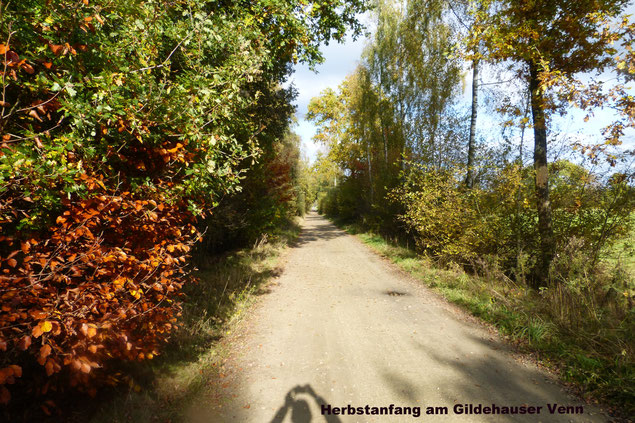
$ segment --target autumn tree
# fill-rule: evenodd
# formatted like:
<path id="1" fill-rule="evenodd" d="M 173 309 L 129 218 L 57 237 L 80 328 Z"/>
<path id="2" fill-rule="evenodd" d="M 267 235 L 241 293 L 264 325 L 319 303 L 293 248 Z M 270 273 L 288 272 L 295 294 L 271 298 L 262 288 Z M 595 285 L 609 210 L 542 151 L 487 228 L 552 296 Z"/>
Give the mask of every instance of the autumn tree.
<path id="1" fill-rule="evenodd" d="M 405 119 L 412 125 L 415 142 L 411 149 L 418 155 L 417 159 L 437 168 L 447 167 L 450 162 L 454 161 L 459 141 L 458 132 L 461 126 L 456 117 L 454 109 L 461 84 L 459 63 L 457 59 L 451 57 L 450 46 L 456 37 L 454 30 L 443 18 L 443 13 L 446 7 L 445 2 L 433 1 L 411 0 L 406 5 L 400 31 L 402 54 L 405 60 L 403 80 L 409 101 L 409 112 Z"/>
<path id="2" fill-rule="evenodd" d="M 596 1 L 542 0 L 527 2 L 482 0 L 475 12 L 479 23 L 472 28 L 474 51 L 477 43 L 483 43 L 486 51 L 482 53 L 487 59 L 500 62 L 509 61 L 523 65 L 519 72 L 527 82 L 531 100 L 531 111 L 533 120 L 535 187 L 539 226 L 541 256 L 537 270 L 537 284 L 544 284 L 548 281 L 550 264 L 553 258 L 556 246 L 552 225 L 551 206 L 549 197 L 548 152 L 548 130 L 549 116 L 558 106 L 549 88 L 555 88 L 548 82 L 554 73 L 570 76 L 584 72 L 601 71 L 612 62 L 614 34 L 603 30 L 605 25 L 613 18 L 619 15 L 627 4 L 625 0 L 612 0 Z"/>
<path id="3" fill-rule="evenodd" d="M 387 227 L 399 211 L 386 198 L 386 193 L 399 184 L 399 175 L 405 165 L 404 157 L 418 160 L 436 168 L 447 167 L 461 155 L 460 136 L 463 126 L 455 107 L 460 85 L 460 72 L 458 60 L 449 54 L 454 34 L 452 28 L 443 21 L 444 2 L 414 0 L 405 3 L 379 2 L 374 14 L 376 29 L 372 42 L 364 50 L 362 63 L 340 86 L 338 91 L 326 91 L 310 103 L 308 117 L 316 122 L 319 129 L 315 139 L 326 144 L 329 152 L 328 157 L 340 166 L 345 176 L 341 189 L 350 191 L 352 199 L 346 199 L 350 205 L 344 208 L 378 226 Z M 364 200 L 363 206 L 350 204 L 355 199 Z"/>

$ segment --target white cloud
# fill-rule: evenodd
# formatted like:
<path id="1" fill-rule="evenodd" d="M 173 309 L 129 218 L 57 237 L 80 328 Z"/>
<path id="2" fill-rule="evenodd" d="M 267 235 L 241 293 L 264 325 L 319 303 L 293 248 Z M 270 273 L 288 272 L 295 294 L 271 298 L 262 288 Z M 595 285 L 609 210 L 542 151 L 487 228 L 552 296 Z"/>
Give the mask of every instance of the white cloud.
<path id="1" fill-rule="evenodd" d="M 343 44 L 334 42 L 322 48 L 325 60 L 323 64 L 317 66 L 317 73 L 310 70 L 307 66 L 301 65 L 297 66 L 295 72 L 290 79 L 290 83 L 293 83 L 298 91 L 298 96 L 296 100 L 298 125 L 294 130 L 302 137 L 303 150 L 311 162 L 315 160 L 320 147 L 313 142 L 312 138 L 315 134 L 316 128 L 312 123 L 305 120 L 307 109 L 310 99 L 318 95 L 326 88 L 336 89 L 348 74 L 352 73 L 358 65 L 366 41 L 365 37 L 354 41 L 348 36 Z"/>

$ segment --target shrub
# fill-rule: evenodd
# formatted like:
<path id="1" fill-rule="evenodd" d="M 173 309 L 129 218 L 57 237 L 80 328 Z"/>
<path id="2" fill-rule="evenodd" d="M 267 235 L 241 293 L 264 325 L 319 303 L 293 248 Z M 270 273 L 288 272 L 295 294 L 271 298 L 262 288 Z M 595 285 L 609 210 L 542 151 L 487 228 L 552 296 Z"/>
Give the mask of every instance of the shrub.
<path id="1" fill-rule="evenodd" d="M 32 390 L 44 394 L 49 389 L 58 389 L 60 382 L 93 392 L 100 383 L 116 383 L 116 377 L 109 373 L 109 363 L 119 359 L 134 360 L 151 359 L 176 325 L 176 318 L 179 314 L 178 292 L 188 278 L 184 268 L 190 247 L 197 237 L 197 232 L 177 205 L 167 205 L 159 195 L 137 198 L 130 192 L 108 192 L 101 181 L 82 174 L 83 181 L 91 193 L 78 202 L 62 201 L 64 209 L 48 231 L 24 237 L 19 233 L 0 237 L 3 250 L 12 252 L 0 259 L 0 298 L 2 302 L 0 317 L 0 348 L 3 352 L 0 365 L 4 376 L 0 381 L 1 402 L 7 403 L 11 395 L 5 385 L 13 383 L 21 374 L 22 366 L 27 366 Z M 10 206 L 2 211 L 7 215 L 18 215 L 19 208 Z M 64 369 L 63 378 L 56 377 Z"/>
<path id="2" fill-rule="evenodd" d="M 3 74 L 0 96 L 0 198 L 0 351 L 0 403 L 7 403 L 11 394 L 6 386 L 25 380 L 21 387 L 39 393 L 71 385 L 93 392 L 102 383 L 115 383 L 110 362 L 152 358 L 173 327 L 179 312 L 178 299 L 180 287 L 188 280 L 187 254 L 198 236 L 196 228 L 223 200 L 237 193 L 249 169 L 256 168 L 255 178 L 265 175 L 266 192 L 249 192 L 265 205 L 249 216 L 275 224 L 294 204 L 291 170 L 294 155 L 276 161 L 277 146 L 289 124 L 293 88 L 280 88 L 295 61 L 314 63 L 320 59 L 319 43 L 343 36 L 349 26 L 359 33 L 360 27 L 354 16 L 364 5 L 359 1 L 335 1 L 315 9 L 294 1 L 258 2 L 150 2 L 139 0 L 62 0 L 50 3 L 28 0 L 3 4 L 0 22 L 0 58 Z"/>
<path id="3" fill-rule="evenodd" d="M 533 185 L 532 170 L 512 164 L 493 172 L 487 186 L 466 190 L 458 177 L 461 173 L 452 169 L 440 170 L 411 164 L 403 176 L 404 184 L 391 192 L 388 197 L 405 208 L 399 218 L 413 234 L 419 251 L 446 262 L 454 261 L 477 270 L 477 258 L 492 257 L 507 274 L 526 282 L 539 254 L 539 234 L 537 228 L 537 216 L 533 206 Z M 568 162 L 561 161 L 553 164 L 551 171 L 552 201 L 557 250 L 566 256 L 572 242 L 576 243 L 578 252 L 585 254 L 584 263 L 593 267 L 611 244 L 625 235 L 631 228 L 631 215 L 634 205 L 633 187 L 629 186 L 625 175 L 617 174 L 602 184 L 581 167 Z M 563 282 L 562 271 L 555 267 L 552 282 Z M 575 276 L 569 271 L 566 278 Z"/>

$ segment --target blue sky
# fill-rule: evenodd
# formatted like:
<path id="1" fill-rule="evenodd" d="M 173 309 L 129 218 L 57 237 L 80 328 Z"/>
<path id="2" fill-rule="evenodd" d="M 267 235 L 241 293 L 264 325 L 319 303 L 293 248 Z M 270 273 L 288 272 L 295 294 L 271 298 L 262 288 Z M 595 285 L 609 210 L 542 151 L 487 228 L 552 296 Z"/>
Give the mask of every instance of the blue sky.
<path id="1" fill-rule="evenodd" d="M 354 71 L 360 60 L 364 47 L 369 39 L 365 37 L 361 37 L 354 41 L 349 36 L 344 43 L 334 42 L 322 49 L 325 59 L 324 63 L 316 67 L 317 73 L 310 70 L 307 66 L 297 65 L 289 82 L 294 84 L 299 93 L 296 100 L 297 110 L 296 115 L 298 123 L 294 130 L 302 138 L 302 151 L 313 163 L 321 146 L 311 141 L 316 132 L 316 127 L 305 119 L 310 99 L 318 95 L 326 88 L 336 89 L 346 76 Z M 584 115 L 579 111 L 575 111 L 558 122 L 559 129 L 574 138 L 599 141 L 599 129 L 607 124 L 611 119 L 611 113 L 599 110 L 596 114 L 594 119 L 587 123 L 582 122 Z M 492 122 L 500 119 L 493 115 L 488 120 L 484 114 L 488 112 L 481 106 L 479 112 L 481 130 L 491 131 Z M 465 68 L 464 98 L 466 105 L 469 104 L 471 81 L 471 69 Z M 625 138 L 623 148 L 635 149 L 635 131 L 630 130 Z M 483 83 L 496 79 L 482 74 Z M 631 13 L 635 12 L 635 6 L 631 4 L 626 12 Z M 371 28 L 369 16 L 364 16 L 367 26 Z"/>

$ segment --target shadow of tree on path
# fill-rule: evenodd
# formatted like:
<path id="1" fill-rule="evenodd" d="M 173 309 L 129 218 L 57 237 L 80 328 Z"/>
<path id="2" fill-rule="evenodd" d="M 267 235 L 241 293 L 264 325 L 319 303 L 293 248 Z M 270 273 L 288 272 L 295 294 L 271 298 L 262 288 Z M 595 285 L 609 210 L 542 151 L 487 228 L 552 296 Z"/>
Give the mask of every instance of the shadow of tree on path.
<path id="1" fill-rule="evenodd" d="M 306 223 L 298 239 L 290 244 L 293 248 L 298 248 L 311 242 L 319 240 L 326 241 L 346 235 L 346 233 L 320 215 L 314 214 L 308 214 L 305 218 Z"/>

